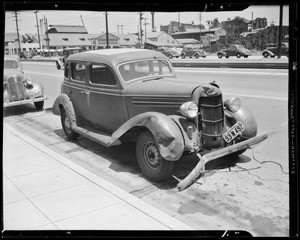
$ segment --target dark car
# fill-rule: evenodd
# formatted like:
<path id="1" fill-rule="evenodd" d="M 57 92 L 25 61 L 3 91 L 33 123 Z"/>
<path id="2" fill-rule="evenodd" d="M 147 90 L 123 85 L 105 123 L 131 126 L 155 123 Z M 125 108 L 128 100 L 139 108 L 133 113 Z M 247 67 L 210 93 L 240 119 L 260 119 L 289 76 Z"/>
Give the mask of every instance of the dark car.
<path id="1" fill-rule="evenodd" d="M 176 57 L 177 59 L 180 55 L 178 52 L 173 49 L 169 48 L 159 48 L 156 50 L 162 53 L 168 57 L 169 58 L 171 58 L 169 59 Z"/>
<path id="2" fill-rule="evenodd" d="M 32 81 L 29 77 L 25 77 L 22 66 L 18 59 L 11 57 L 4 57 L 4 65 L 3 88 L 3 106 L 7 107 L 25 104 L 29 103 L 33 103 L 37 109 L 42 109 L 44 104 L 44 100 L 48 99 L 44 95 L 44 89 L 41 83 Z"/>
<path id="3" fill-rule="evenodd" d="M 83 48 L 79 47 L 72 47 L 74 48 L 69 48 L 63 49 L 62 54 L 63 55 L 56 60 L 56 65 L 57 69 L 63 69 L 64 67 L 65 60 L 71 55 L 77 53 L 85 51 Z"/>
<path id="4" fill-rule="evenodd" d="M 231 45 L 227 48 L 221 49 L 221 50 L 217 52 L 217 56 L 220 58 L 224 57 L 229 58 L 231 56 L 237 56 L 235 57 L 240 58 L 242 55 L 245 59 L 246 58 L 251 55 L 252 55 L 251 51 L 250 51 L 247 49 L 242 45 L 234 44 L 235 45 Z"/>
<path id="5" fill-rule="evenodd" d="M 202 49 L 197 49 L 190 47 L 185 47 L 182 49 L 181 56 L 183 58 L 190 57 L 190 58 L 194 57 L 197 58 L 201 57 L 205 58 L 207 56 L 206 52 Z"/>
<path id="6" fill-rule="evenodd" d="M 279 51 L 278 49 L 278 45 L 276 44 L 271 44 L 273 45 L 269 45 L 262 53 L 262 55 L 266 58 L 270 56 L 271 57 L 272 57 L 278 56 Z M 281 55 L 283 55 L 289 57 L 289 44 L 287 43 L 282 43 L 281 46 Z"/>
<path id="7" fill-rule="evenodd" d="M 80 135 L 87 137 L 107 147 L 119 145 L 127 141 L 136 141 L 136 158 L 143 174 L 150 180 L 159 181 L 171 177 L 175 162 L 181 158 L 184 152 L 189 153 L 193 152 L 200 153 L 204 151 L 226 155 L 235 153 L 239 154 L 246 150 L 252 144 L 247 142 L 252 139 L 258 139 L 257 132 L 257 125 L 254 117 L 250 111 L 241 105 L 240 98 L 231 98 L 223 102 L 221 89 L 214 82 L 205 84 L 198 80 L 178 79 L 168 58 L 160 52 L 143 49 L 107 49 L 103 50 L 95 50 L 71 55 L 67 60 L 64 72 L 64 80 L 61 88 L 62 92 L 57 98 L 53 106 L 53 113 L 60 116 L 63 129 L 68 139 L 74 140 Z M 243 145 L 236 145 L 239 141 Z"/>

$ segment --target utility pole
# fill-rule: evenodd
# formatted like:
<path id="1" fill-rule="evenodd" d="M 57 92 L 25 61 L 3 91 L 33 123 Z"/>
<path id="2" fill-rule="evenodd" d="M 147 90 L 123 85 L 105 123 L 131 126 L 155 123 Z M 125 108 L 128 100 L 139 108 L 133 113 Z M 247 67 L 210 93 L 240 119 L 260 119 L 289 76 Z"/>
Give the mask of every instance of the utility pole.
<path id="1" fill-rule="evenodd" d="M 155 30 L 154 21 L 154 16 L 155 12 L 151 12 L 152 18 L 152 32 L 156 31 Z"/>
<path id="2" fill-rule="evenodd" d="M 82 26 L 85 26 L 84 23 L 82 16 L 80 15 L 81 20 L 82 22 Z"/>
<path id="3" fill-rule="evenodd" d="M 253 24 L 254 26 L 253 21 L 253 11 L 252 13 L 252 25 L 251 30 L 253 33 L 254 28 L 253 30 Z"/>
<path id="4" fill-rule="evenodd" d="M 281 3 L 280 8 L 279 23 L 279 27 L 278 42 L 278 58 L 281 58 L 281 50 L 282 34 L 282 26 L 283 10 L 283 6 Z"/>
<path id="5" fill-rule="evenodd" d="M 140 18 L 139 16 L 140 28 L 140 42 L 142 48 L 143 42 L 143 37 L 144 33 L 143 35 L 142 24 L 143 14 L 141 11 L 139 14 Z"/>
<path id="6" fill-rule="evenodd" d="M 37 27 L 38 37 L 39 45 L 39 49 L 41 49 L 41 45 L 40 38 L 39 29 L 38 20 L 37 13 L 40 11 L 36 11 L 34 12 L 36 15 L 36 19 Z"/>
<path id="7" fill-rule="evenodd" d="M 20 14 L 16 12 L 18 11 L 15 11 L 15 17 L 17 32 L 18 42 L 19 48 L 18 53 L 19 57 L 21 53 L 21 47 L 19 35 L 18 22 L 19 20 L 17 18 L 17 14 Z"/>
<path id="8" fill-rule="evenodd" d="M 144 27 L 145 31 L 144 29 L 145 35 L 145 43 L 147 39 L 146 32 L 146 25 L 150 24 L 146 22 L 147 20 L 147 18 L 144 18 L 144 23 L 145 29 Z"/>
<path id="9" fill-rule="evenodd" d="M 201 21 L 202 19 L 201 12 L 199 12 L 199 24 L 200 34 L 199 38 L 200 44 L 200 46 L 202 42 L 201 39 Z"/>
<path id="10" fill-rule="evenodd" d="M 47 18 L 46 19 L 44 15 L 45 32 L 45 36 L 46 36 L 45 40 L 47 45 L 49 56 L 50 59 L 50 45 L 49 41 L 50 41 L 48 33 L 48 29 Z"/>
<path id="11" fill-rule="evenodd" d="M 108 14 L 106 10 L 105 14 L 106 26 L 106 48 L 109 48 L 109 40 L 108 25 Z"/>

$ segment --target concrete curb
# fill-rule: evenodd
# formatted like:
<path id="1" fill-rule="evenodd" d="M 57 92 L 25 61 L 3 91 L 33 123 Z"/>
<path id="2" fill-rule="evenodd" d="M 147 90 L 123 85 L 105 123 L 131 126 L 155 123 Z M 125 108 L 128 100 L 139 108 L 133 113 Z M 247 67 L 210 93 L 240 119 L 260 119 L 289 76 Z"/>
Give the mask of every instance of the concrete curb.
<path id="1" fill-rule="evenodd" d="M 64 165 L 75 172 L 112 194 L 121 199 L 135 208 L 143 212 L 147 215 L 158 221 L 172 230 L 195 230 L 182 222 L 160 210 L 146 203 L 140 199 L 130 194 L 124 190 L 99 177 L 57 153 L 50 149 L 33 139 L 20 132 L 14 128 L 5 123 L 3 127 L 20 138 L 51 157 Z"/>

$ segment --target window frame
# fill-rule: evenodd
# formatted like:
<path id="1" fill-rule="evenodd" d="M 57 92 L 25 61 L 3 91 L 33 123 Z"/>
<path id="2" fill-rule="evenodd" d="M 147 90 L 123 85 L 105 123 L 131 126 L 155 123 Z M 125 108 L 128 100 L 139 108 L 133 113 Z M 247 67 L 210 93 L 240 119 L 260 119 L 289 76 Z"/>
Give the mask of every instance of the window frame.
<path id="1" fill-rule="evenodd" d="M 88 81 L 91 86 L 101 86 L 110 87 L 114 87 L 118 86 L 118 79 L 115 73 L 107 64 L 101 63 L 90 63 L 87 68 L 88 72 Z M 90 80 L 92 80 L 92 67 L 93 65 L 97 65 L 106 67 L 110 72 L 111 70 L 111 72 L 115 79 L 115 83 L 114 85 L 110 84 L 96 83 L 94 83 Z"/>

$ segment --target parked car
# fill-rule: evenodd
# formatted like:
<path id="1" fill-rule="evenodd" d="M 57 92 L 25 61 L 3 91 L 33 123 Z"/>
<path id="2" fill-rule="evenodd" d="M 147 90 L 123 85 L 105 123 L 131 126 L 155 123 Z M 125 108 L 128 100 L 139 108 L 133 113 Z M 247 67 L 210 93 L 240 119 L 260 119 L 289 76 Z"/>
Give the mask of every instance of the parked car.
<path id="1" fill-rule="evenodd" d="M 169 59 L 176 57 L 177 59 L 180 55 L 178 52 L 173 49 L 169 48 L 159 48 L 156 50 L 162 53 L 168 57 L 169 58 L 171 58 Z"/>
<path id="2" fill-rule="evenodd" d="M 243 143 L 244 139 L 257 139 L 257 124 L 252 112 L 242 105 L 240 99 L 234 97 L 223 102 L 222 93 L 218 85 L 213 82 L 205 84 L 198 80 L 194 82 L 188 79 L 178 79 L 168 58 L 163 54 L 157 51 L 142 49 L 106 49 L 104 50 L 95 50 L 71 55 L 66 61 L 66 67 L 64 71 L 64 78 L 61 88 L 61 93 L 54 102 L 53 113 L 61 117 L 62 127 L 68 139 L 74 140 L 80 135 L 87 137 L 107 147 L 119 145 L 130 140 L 136 142 L 136 158 L 142 172 L 146 178 L 155 181 L 160 181 L 171 176 L 173 171 L 175 162 L 181 158 L 183 153 L 208 151 L 213 152 L 218 149 L 218 153 L 225 155 L 236 153 L 240 154 L 252 144 Z M 234 151 L 228 149 L 238 142 L 242 144 Z M 206 83 L 210 79 L 203 79 Z"/>
<path id="3" fill-rule="evenodd" d="M 33 103 L 37 109 L 42 109 L 44 104 L 44 100 L 48 99 L 44 95 L 44 89 L 41 83 L 32 81 L 29 77 L 25 77 L 22 66 L 20 62 L 17 58 L 5 56 L 4 61 L 4 66 L 3 89 L 3 106 L 7 107 L 25 104 L 29 103 Z"/>
<path id="4" fill-rule="evenodd" d="M 84 51 L 85 51 L 85 50 L 79 47 L 75 47 L 73 48 L 69 48 L 63 49 L 62 54 L 63 55 L 59 57 L 56 61 L 56 65 L 57 69 L 63 69 L 64 67 L 65 60 L 71 55 L 77 53 Z"/>
<path id="5" fill-rule="evenodd" d="M 221 49 L 221 50 L 217 52 L 217 56 L 220 58 L 224 57 L 229 58 L 231 56 L 236 56 L 237 58 L 241 58 L 239 57 L 244 56 L 244 58 L 248 58 L 247 57 L 252 55 L 251 51 L 250 51 L 243 46 L 243 45 L 242 45 L 235 44 L 231 45 L 227 48 Z"/>
<path id="6" fill-rule="evenodd" d="M 266 58 L 270 56 L 271 57 L 279 56 L 278 55 L 279 51 L 278 49 L 278 45 L 276 44 L 270 44 L 262 53 L 262 55 Z M 281 55 L 283 55 L 289 57 L 289 44 L 286 42 L 281 44 Z"/>
<path id="7" fill-rule="evenodd" d="M 205 58 L 207 56 L 206 52 L 202 49 L 197 49 L 190 47 L 185 47 L 182 49 L 181 56 L 183 58 L 188 57 L 192 58 L 193 57 L 197 58 L 201 57 Z"/>

